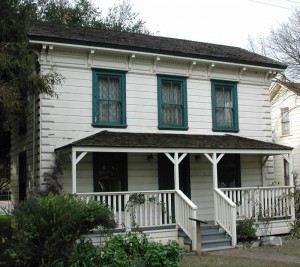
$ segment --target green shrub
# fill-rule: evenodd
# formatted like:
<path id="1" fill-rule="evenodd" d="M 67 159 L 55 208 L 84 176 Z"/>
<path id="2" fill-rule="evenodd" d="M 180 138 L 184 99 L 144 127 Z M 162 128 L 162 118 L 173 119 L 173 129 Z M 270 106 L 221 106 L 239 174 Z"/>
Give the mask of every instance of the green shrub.
<path id="1" fill-rule="evenodd" d="M 132 233 L 128 235 L 119 235 L 114 237 L 109 241 L 106 244 L 101 256 L 101 260 L 102 266 L 109 267 L 107 266 L 114 267 L 121 266 L 125 267 L 134 266 L 146 267 L 159 266 L 167 266 L 174 267 L 178 266 L 179 258 L 179 248 L 178 244 L 174 241 L 167 245 L 166 246 L 160 243 L 148 240 L 145 234 L 139 233 Z"/>
<path id="2" fill-rule="evenodd" d="M 256 233 L 255 220 L 252 218 L 248 218 L 250 219 L 245 219 L 243 220 L 238 222 L 237 229 L 237 235 L 239 240 L 244 241 L 249 241 L 254 240 L 258 237 L 256 237 Z"/>
<path id="3" fill-rule="evenodd" d="M 9 259 L 7 254 L 7 250 L 11 241 L 12 235 L 11 220 L 11 216 L 7 215 L 0 215 L 0 261 L 5 261 L 6 263 Z"/>
<path id="4" fill-rule="evenodd" d="M 52 263 L 58 260 L 65 260 L 67 256 L 71 254 L 74 248 L 76 241 L 82 236 L 89 233 L 91 229 L 93 229 L 100 225 L 111 229 L 115 224 L 112 211 L 104 204 L 94 201 L 87 203 L 79 199 L 72 195 L 62 194 L 56 195 L 50 194 L 45 196 L 37 195 L 32 195 L 17 208 L 12 212 L 14 229 L 13 238 L 14 240 L 11 255 L 17 264 L 18 261 L 21 265 L 38 266 L 43 261 L 47 263 Z"/>

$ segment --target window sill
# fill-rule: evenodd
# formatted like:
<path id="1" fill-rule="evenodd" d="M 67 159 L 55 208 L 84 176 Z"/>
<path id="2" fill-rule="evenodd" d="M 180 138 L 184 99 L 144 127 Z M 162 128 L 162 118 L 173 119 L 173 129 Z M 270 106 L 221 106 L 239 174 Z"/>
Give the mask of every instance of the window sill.
<path id="1" fill-rule="evenodd" d="M 175 130 L 186 131 L 190 128 L 186 127 L 178 127 L 164 126 L 158 126 L 158 129 L 161 130 Z"/>
<path id="2" fill-rule="evenodd" d="M 213 132 L 232 132 L 236 133 L 240 131 L 239 129 L 212 129 Z"/>
<path id="3" fill-rule="evenodd" d="M 280 138 L 283 138 L 292 136 L 292 134 L 288 134 L 284 135 L 281 135 Z"/>
<path id="4" fill-rule="evenodd" d="M 117 125 L 107 124 L 100 124 L 92 123 L 92 127 L 97 128 L 127 128 L 127 125 L 119 125 L 115 124 Z"/>

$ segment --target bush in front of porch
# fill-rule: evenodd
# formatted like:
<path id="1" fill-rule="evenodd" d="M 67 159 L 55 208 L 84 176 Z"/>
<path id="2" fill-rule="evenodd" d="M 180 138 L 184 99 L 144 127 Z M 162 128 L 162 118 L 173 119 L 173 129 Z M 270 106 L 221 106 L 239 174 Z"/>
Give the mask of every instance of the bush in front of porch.
<path id="1" fill-rule="evenodd" d="M 52 264 L 58 260 L 63 262 L 71 255 L 77 240 L 84 235 L 88 234 L 91 230 L 99 226 L 110 228 L 114 228 L 115 225 L 114 216 L 111 210 L 107 205 L 94 201 L 85 202 L 72 195 L 64 194 L 55 195 L 51 194 L 44 196 L 34 194 L 12 211 L 13 240 L 11 250 L 12 266 L 38 266 L 43 262 L 48 264 Z"/>
<path id="2" fill-rule="evenodd" d="M 254 218 L 246 218 L 246 219 L 239 221 L 237 225 L 237 236 L 239 241 L 243 242 L 252 241 L 256 239 L 257 239 L 256 233 L 255 220 Z"/>

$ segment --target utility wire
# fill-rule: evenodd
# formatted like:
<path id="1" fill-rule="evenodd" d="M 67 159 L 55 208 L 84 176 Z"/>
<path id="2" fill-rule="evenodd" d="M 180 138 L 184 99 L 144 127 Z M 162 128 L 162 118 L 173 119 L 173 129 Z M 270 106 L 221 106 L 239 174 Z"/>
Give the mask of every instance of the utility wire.
<path id="1" fill-rule="evenodd" d="M 249 0 L 249 1 L 258 3 L 263 4 L 269 6 L 271 6 L 279 8 L 289 10 L 293 10 L 290 8 L 281 6 L 265 2 L 257 0 Z"/>

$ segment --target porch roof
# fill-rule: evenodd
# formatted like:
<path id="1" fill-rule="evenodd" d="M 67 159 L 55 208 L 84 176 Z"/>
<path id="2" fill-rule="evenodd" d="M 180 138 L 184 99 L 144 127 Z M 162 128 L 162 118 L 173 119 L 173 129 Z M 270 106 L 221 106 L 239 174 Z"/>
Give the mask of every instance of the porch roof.
<path id="1" fill-rule="evenodd" d="M 208 150 L 206 151 L 215 150 L 236 150 L 236 152 L 248 151 L 250 150 L 258 152 L 259 151 L 268 151 L 271 153 L 277 151 L 285 151 L 290 152 L 293 148 L 269 142 L 265 142 L 243 137 L 231 135 L 203 135 L 181 134 L 142 133 L 116 132 L 102 131 L 64 146 L 54 149 L 57 151 L 72 147 L 89 148 L 118 148 L 125 149 L 123 148 L 138 149 L 169 149 L 192 150 Z"/>

